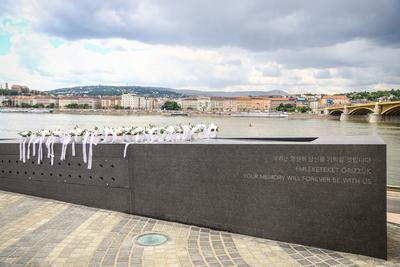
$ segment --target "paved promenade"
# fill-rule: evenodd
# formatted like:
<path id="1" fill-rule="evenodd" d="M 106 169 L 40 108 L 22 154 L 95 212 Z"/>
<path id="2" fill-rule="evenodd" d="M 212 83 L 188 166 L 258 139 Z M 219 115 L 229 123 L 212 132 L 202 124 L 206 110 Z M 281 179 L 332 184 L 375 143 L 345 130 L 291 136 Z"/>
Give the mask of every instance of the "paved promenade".
<path id="1" fill-rule="evenodd" d="M 0 266 L 400 266 L 400 225 L 388 223 L 388 244 L 389 262 L 372 258 L 263 239 L 202 228 L 109 211 L 23 195 L 0 191 Z M 171 237 L 167 243 L 154 247 L 143 247 L 136 244 L 134 240 L 135 236 L 148 231 L 161 232 Z"/>

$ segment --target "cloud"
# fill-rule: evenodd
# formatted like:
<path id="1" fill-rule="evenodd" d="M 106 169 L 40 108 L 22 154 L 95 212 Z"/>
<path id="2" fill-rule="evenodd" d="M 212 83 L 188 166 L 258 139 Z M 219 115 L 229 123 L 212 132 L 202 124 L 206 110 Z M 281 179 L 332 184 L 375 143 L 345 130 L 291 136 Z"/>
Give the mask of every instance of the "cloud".
<path id="1" fill-rule="evenodd" d="M 400 22 L 397 12 L 400 8 L 400 2 L 395 0 L 313 1 L 268 1 L 260 0 L 182 1 L 172 0 L 168 1 L 144 0 L 135 1 L 111 0 L 100 1 L 82 0 L 71 1 L 19 0 L 1 0 L 0 5 L 0 63 L 0 82 L 27 84 L 37 89 L 49 89 L 68 86 L 94 84 L 130 84 L 164 86 L 178 88 L 214 90 L 261 90 L 280 89 L 292 92 L 334 92 L 389 87 L 400 88 L 400 32 L 397 28 Z"/>
<path id="2" fill-rule="evenodd" d="M 358 39 L 367 39 L 385 45 L 398 45 L 400 41 L 400 34 L 398 27 L 400 20 L 398 13 L 400 2 L 396 0 L 355 0 L 351 1 L 339 0 L 334 2 L 305 0 L 306 1 L 284 0 L 279 2 L 259 0 L 242 1 L 238 0 L 204 1 L 189 0 L 185 1 L 174 0 L 166 1 L 147 0 L 135 1 L 111 0 L 98 2 L 89 0 L 73 1 L 53 1 L 37 0 L 31 8 L 38 19 L 35 25 L 39 30 L 47 33 L 69 39 L 94 38 L 107 38 L 111 37 L 131 39 L 154 44 L 179 45 L 205 47 L 235 46 L 250 50 L 261 51 L 281 49 L 294 49 L 327 46 Z"/>
<path id="3" fill-rule="evenodd" d="M 315 78 L 320 79 L 327 79 L 332 77 L 331 74 L 330 70 L 318 70 L 320 71 L 316 71 L 316 73 L 314 75 Z"/>

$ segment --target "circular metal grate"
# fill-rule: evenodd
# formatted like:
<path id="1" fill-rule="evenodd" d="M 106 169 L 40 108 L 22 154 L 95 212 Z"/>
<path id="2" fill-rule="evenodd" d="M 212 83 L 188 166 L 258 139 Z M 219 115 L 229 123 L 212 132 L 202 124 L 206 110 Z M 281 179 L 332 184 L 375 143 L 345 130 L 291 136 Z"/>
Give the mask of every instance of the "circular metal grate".
<path id="1" fill-rule="evenodd" d="M 156 246 L 161 245 L 168 241 L 169 237 L 165 235 L 160 233 L 147 233 L 140 235 L 135 238 L 136 239 L 136 243 L 143 246 Z"/>

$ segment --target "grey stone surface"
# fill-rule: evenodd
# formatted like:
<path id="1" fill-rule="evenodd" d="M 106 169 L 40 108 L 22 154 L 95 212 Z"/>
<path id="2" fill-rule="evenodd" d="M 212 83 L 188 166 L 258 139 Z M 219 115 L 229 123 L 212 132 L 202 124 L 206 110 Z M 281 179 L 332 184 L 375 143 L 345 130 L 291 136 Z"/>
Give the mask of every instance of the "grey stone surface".
<path id="1" fill-rule="evenodd" d="M 262 142 L 228 141 L 218 140 L 219 144 L 184 144 L 136 145 L 130 152 L 130 158 L 133 158 L 133 183 L 132 213 L 164 219 L 290 242 L 384 258 L 386 253 L 386 148 L 379 139 L 365 138 L 369 143 L 354 145 L 349 144 L 345 137 L 341 137 L 344 144 L 330 144 L 324 144 L 321 139 L 316 142 L 304 143 Z"/>
<path id="2" fill-rule="evenodd" d="M 342 137 L 338 138 L 318 138 L 311 141 L 303 139 L 236 139 L 226 140 L 222 139 L 176 144 L 138 144 L 129 146 L 128 159 L 122 159 L 123 145 L 100 145 L 95 147 L 93 170 L 87 170 L 81 159 L 68 156 L 66 161 L 60 162 L 56 160 L 54 166 L 50 166 L 47 159 L 39 166 L 34 159 L 24 164 L 18 161 L 18 145 L 12 142 L 0 143 L 0 189 L 56 199 L 69 202 L 163 219 L 267 238 L 382 258 L 386 258 L 386 147 L 378 137 Z M 209 245 L 208 233 L 199 232 L 199 244 L 206 254 Z M 221 240 L 211 240 L 211 244 L 217 249 L 222 246 Z M 201 240 L 204 233 L 207 239 Z"/>

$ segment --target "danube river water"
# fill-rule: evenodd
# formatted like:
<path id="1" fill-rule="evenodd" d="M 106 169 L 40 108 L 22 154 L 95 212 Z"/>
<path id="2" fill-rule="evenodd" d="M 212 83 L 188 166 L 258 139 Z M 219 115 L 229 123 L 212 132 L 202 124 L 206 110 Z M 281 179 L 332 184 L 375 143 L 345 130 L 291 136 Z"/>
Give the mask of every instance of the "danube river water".
<path id="1" fill-rule="evenodd" d="M 56 128 L 65 129 L 72 128 L 77 125 L 82 128 L 91 128 L 95 126 L 126 126 L 131 125 L 144 126 L 149 124 L 162 125 L 185 123 L 213 122 L 220 127 L 220 136 L 225 137 L 257 137 L 280 136 L 335 136 L 339 138 L 343 136 L 366 135 L 378 135 L 384 140 L 387 145 L 388 155 L 388 184 L 400 186 L 400 123 L 372 123 L 348 121 L 344 122 L 332 120 L 320 120 L 316 119 L 302 120 L 263 118 L 214 117 L 173 117 L 157 115 L 145 115 L 141 116 L 133 115 L 120 116 L 106 115 L 83 115 L 61 114 L 46 114 L 0 113 L 0 138 L 16 138 L 18 132 L 27 129 Z"/>

